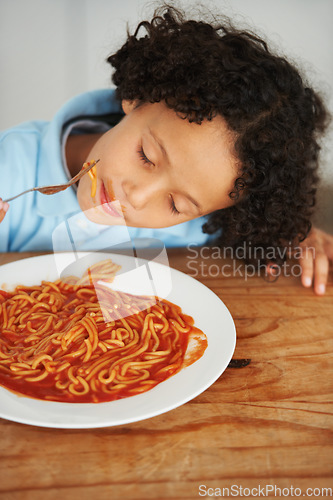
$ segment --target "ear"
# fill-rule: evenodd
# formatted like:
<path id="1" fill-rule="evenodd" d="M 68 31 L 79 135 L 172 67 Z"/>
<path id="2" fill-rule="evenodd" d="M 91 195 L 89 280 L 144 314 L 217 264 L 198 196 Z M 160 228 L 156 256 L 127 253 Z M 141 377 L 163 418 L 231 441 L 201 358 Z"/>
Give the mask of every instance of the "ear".
<path id="1" fill-rule="evenodd" d="M 135 100 L 122 100 L 122 108 L 124 112 L 126 115 L 130 113 L 137 105 L 137 101 Z"/>

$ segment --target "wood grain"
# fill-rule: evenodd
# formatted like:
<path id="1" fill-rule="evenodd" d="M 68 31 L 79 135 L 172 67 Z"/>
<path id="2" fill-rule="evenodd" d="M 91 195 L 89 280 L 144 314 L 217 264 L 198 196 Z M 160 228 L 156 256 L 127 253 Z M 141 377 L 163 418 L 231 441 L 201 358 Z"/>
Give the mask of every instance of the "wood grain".
<path id="1" fill-rule="evenodd" d="M 210 388 L 190 402 L 166 414 L 129 425 L 93 430 L 64 430 L 39 428 L 0 420 L 0 498 L 6 500 L 109 499 L 199 499 L 199 485 L 205 485 L 212 492 L 228 488 L 264 488 L 267 484 L 276 491 L 298 487 L 304 494 L 307 488 L 333 488 L 333 413 L 332 404 L 333 382 L 332 354 L 333 350 L 333 288 L 332 271 L 325 297 L 316 297 L 311 290 L 302 288 L 299 278 L 281 276 L 276 283 L 268 283 L 261 277 L 255 276 L 246 280 L 238 275 L 228 276 L 221 273 L 213 277 L 201 272 L 195 277 L 214 291 L 228 307 L 235 321 L 237 332 L 237 343 L 234 358 L 251 358 L 250 364 L 242 368 L 228 368 Z M 191 275 L 187 250 L 173 250 L 168 253 L 171 266 Z M 1 254 L 0 264 L 26 257 L 32 254 Z M 206 257 L 195 264 L 216 265 L 216 259 Z M 267 496 L 274 498 L 274 491 L 269 490 Z"/>

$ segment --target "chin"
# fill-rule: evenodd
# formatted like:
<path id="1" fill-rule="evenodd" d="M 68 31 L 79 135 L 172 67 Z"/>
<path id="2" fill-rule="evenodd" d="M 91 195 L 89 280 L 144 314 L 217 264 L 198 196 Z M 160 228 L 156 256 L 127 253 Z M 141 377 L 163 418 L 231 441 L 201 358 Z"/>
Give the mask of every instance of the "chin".
<path id="1" fill-rule="evenodd" d="M 117 217 L 113 217 L 105 213 L 102 206 L 93 206 L 84 210 L 81 208 L 86 217 L 92 222 L 102 225 L 114 226 L 115 225 L 123 225 L 121 226 L 127 225 L 124 218 Z"/>

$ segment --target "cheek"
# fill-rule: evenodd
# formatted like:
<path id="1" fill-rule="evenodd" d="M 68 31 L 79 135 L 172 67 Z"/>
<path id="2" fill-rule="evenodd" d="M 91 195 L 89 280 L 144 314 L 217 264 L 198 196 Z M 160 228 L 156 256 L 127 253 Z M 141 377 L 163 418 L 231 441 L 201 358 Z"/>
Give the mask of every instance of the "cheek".
<path id="1" fill-rule="evenodd" d="M 89 177 L 85 176 L 80 180 L 77 192 L 77 197 L 81 210 L 85 210 L 90 209 L 93 203 L 93 199 L 91 197 L 91 182 Z"/>

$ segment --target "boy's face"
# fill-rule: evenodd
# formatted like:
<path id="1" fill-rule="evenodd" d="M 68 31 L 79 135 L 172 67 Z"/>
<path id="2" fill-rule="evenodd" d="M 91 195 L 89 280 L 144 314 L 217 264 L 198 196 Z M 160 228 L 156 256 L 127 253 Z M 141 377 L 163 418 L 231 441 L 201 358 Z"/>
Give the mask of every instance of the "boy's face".
<path id="1" fill-rule="evenodd" d="M 81 179 L 78 190 L 78 200 L 81 208 L 91 220 L 100 224 L 158 228 L 166 227 L 187 221 L 231 205 L 232 201 L 228 195 L 233 188 L 237 174 L 237 163 L 233 155 L 233 138 L 224 121 L 220 116 L 199 125 L 182 118 L 163 103 L 147 103 L 135 108 L 135 103 L 123 101 L 125 116 L 116 126 L 100 137 L 94 145 L 86 161 L 93 159 L 101 159 L 96 167 L 97 181 L 96 197 L 91 198 L 91 181 L 88 174 Z"/>

